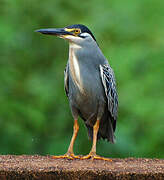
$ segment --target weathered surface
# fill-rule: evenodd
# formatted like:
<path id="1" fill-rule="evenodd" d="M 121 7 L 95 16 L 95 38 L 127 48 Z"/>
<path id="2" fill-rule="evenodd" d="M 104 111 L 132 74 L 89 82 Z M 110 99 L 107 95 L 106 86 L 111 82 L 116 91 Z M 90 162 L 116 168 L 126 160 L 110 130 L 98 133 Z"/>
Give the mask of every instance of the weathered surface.
<path id="1" fill-rule="evenodd" d="M 21 156 L 8 155 L 4 156 L 0 156 L 0 180 L 7 179 L 42 179 L 46 180 L 46 179 L 75 180 L 81 179 L 88 180 L 86 179 L 101 180 L 110 179 L 115 180 L 113 179 L 121 180 L 135 179 L 144 180 L 142 179 L 148 180 L 153 179 L 164 180 L 164 160 L 156 159 L 137 159 L 133 158 L 121 159 L 114 159 L 110 162 L 101 160 L 82 160 L 54 159 L 50 156 L 39 156 L 37 155 L 33 156 L 23 155 Z"/>

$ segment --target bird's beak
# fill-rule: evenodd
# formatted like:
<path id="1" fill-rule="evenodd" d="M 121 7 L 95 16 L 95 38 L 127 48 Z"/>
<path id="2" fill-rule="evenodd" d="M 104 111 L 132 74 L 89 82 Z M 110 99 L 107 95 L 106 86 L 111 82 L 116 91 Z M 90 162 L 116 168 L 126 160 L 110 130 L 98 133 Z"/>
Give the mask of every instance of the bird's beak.
<path id="1" fill-rule="evenodd" d="M 39 32 L 43 34 L 49 35 L 53 35 L 63 37 L 67 35 L 72 35 L 72 33 L 68 31 L 67 31 L 63 28 L 49 28 L 47 29 L 40 29 L 35 31 L 35 32 Z"/>

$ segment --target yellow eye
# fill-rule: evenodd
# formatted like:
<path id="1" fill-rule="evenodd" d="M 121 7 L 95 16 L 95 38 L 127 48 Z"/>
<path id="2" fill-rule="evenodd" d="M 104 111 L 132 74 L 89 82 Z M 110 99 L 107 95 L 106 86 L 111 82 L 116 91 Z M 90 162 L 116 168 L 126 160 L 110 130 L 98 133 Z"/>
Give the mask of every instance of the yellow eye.
<path id="1" fill-rule="evenodd" d="M 75 29 L 74 32 L 75 34 L 79 34 L 81 32 L 80 29 Z"/>

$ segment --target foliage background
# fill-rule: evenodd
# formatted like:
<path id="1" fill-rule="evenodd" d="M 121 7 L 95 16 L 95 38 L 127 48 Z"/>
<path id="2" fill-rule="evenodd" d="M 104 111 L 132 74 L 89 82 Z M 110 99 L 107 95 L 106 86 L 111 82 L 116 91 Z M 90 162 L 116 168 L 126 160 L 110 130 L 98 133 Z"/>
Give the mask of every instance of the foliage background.
<path id="1" fill-rule="evenodd" d="M 97 146 L 98 154 L 109 157 L 151 157 L 164 158 L 164 67 L 164 30 L 163 11 L 164 1 L 160 0 L 145 0 L 141 1 L 121 0 L 101 0 L 80 1 L 74 0 L 49 0 L 45 1 L 35 0 L 16 0 L 12 1 L 8 0 L 0 0 L 0 154 L 64 154 L 69 144 L 72 133 L 73 120 L 69 108 L 68 100 L 64 94 L 63 81 L 63 71 L 65 67 L 68 56 L 68 43 L 54 37 L 44 36 L 33 31 L 40 28 L 55 27 L 63 27 L 67 25 L 79 23 L 87 25 L 94 33 L 103 52 L 108 59 L 115 72 L 119 97 L 119 115 L 116 134 L 117 140 L 116 144 L 112 145 L 104 141 L 100 141 Z M 81 119 L 80 122 L 80 131 L 75 146 L 75 153 L 79 154 L 87 154 L 91 147 L 91 143 L 88 139 L 86 130 Z"/>

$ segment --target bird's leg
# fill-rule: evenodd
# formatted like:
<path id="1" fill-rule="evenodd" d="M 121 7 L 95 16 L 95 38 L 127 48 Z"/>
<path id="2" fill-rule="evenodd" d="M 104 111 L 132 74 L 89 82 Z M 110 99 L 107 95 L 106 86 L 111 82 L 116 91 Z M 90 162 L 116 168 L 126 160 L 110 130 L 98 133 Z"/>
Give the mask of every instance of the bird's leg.
<path id="1" fill-rule="evenodd" d="M 89 154 L 80 158 L 81 159 L 88 159 L 92 158 L 93 159 L 97 159 L 111 161 L 111 159 L 105 158 L 97 155 L 96 152 L 96 147 L 97 139 L 97 135 L 99 128 L 100 120 L 98 119 L 95 124 L 93 128 L 93 141 L 91 150 Z"/>
<path id="2" fill-rule="evenodd" d="M 97 120 L 93 128 L 93 141 L 92 148 L 89 154 L 93 156 L 97 155 L 96 154 L 96 149 L 97 139 L 97 135 L 99 128 L 99 122 L 100 124 L 99 120 Z"/>
<path id="3" fill-rule="evenodd" d="M 70 156 L 74 158 L 78 158 L 78 156 L 75 156 L 73 150 L 74 143 L 78 133 L 79 129 L 79 127 L 77 119 L 74 120 L 74 125 L 73 129 L 74 129 L 72 138 L 67 152 L 68 153 L 64 154 Z"/>
<path id="4" fill-rule="evenodd" d="M 79 157 L 74 155 L 73 149 L 74 143 L 78 133 L 79 127 L 77 119 L 74 120 L 73 134 L 69 147 L 67 153 L 63 155 L 59 156 L 53 156 L 53 158 L 66 158 L 70 159 L 79 158 Z"/>
<path id="5" fill-rule="evenodd" d="M 97 120 L 93 128 L 93 141 L 91 150 L 89 154 L 81 158 L 82 159 L 88 159 L 96 156 L 96 147 L 97 139 L 97 135 L 99 128 L 99 120 Z"/>

